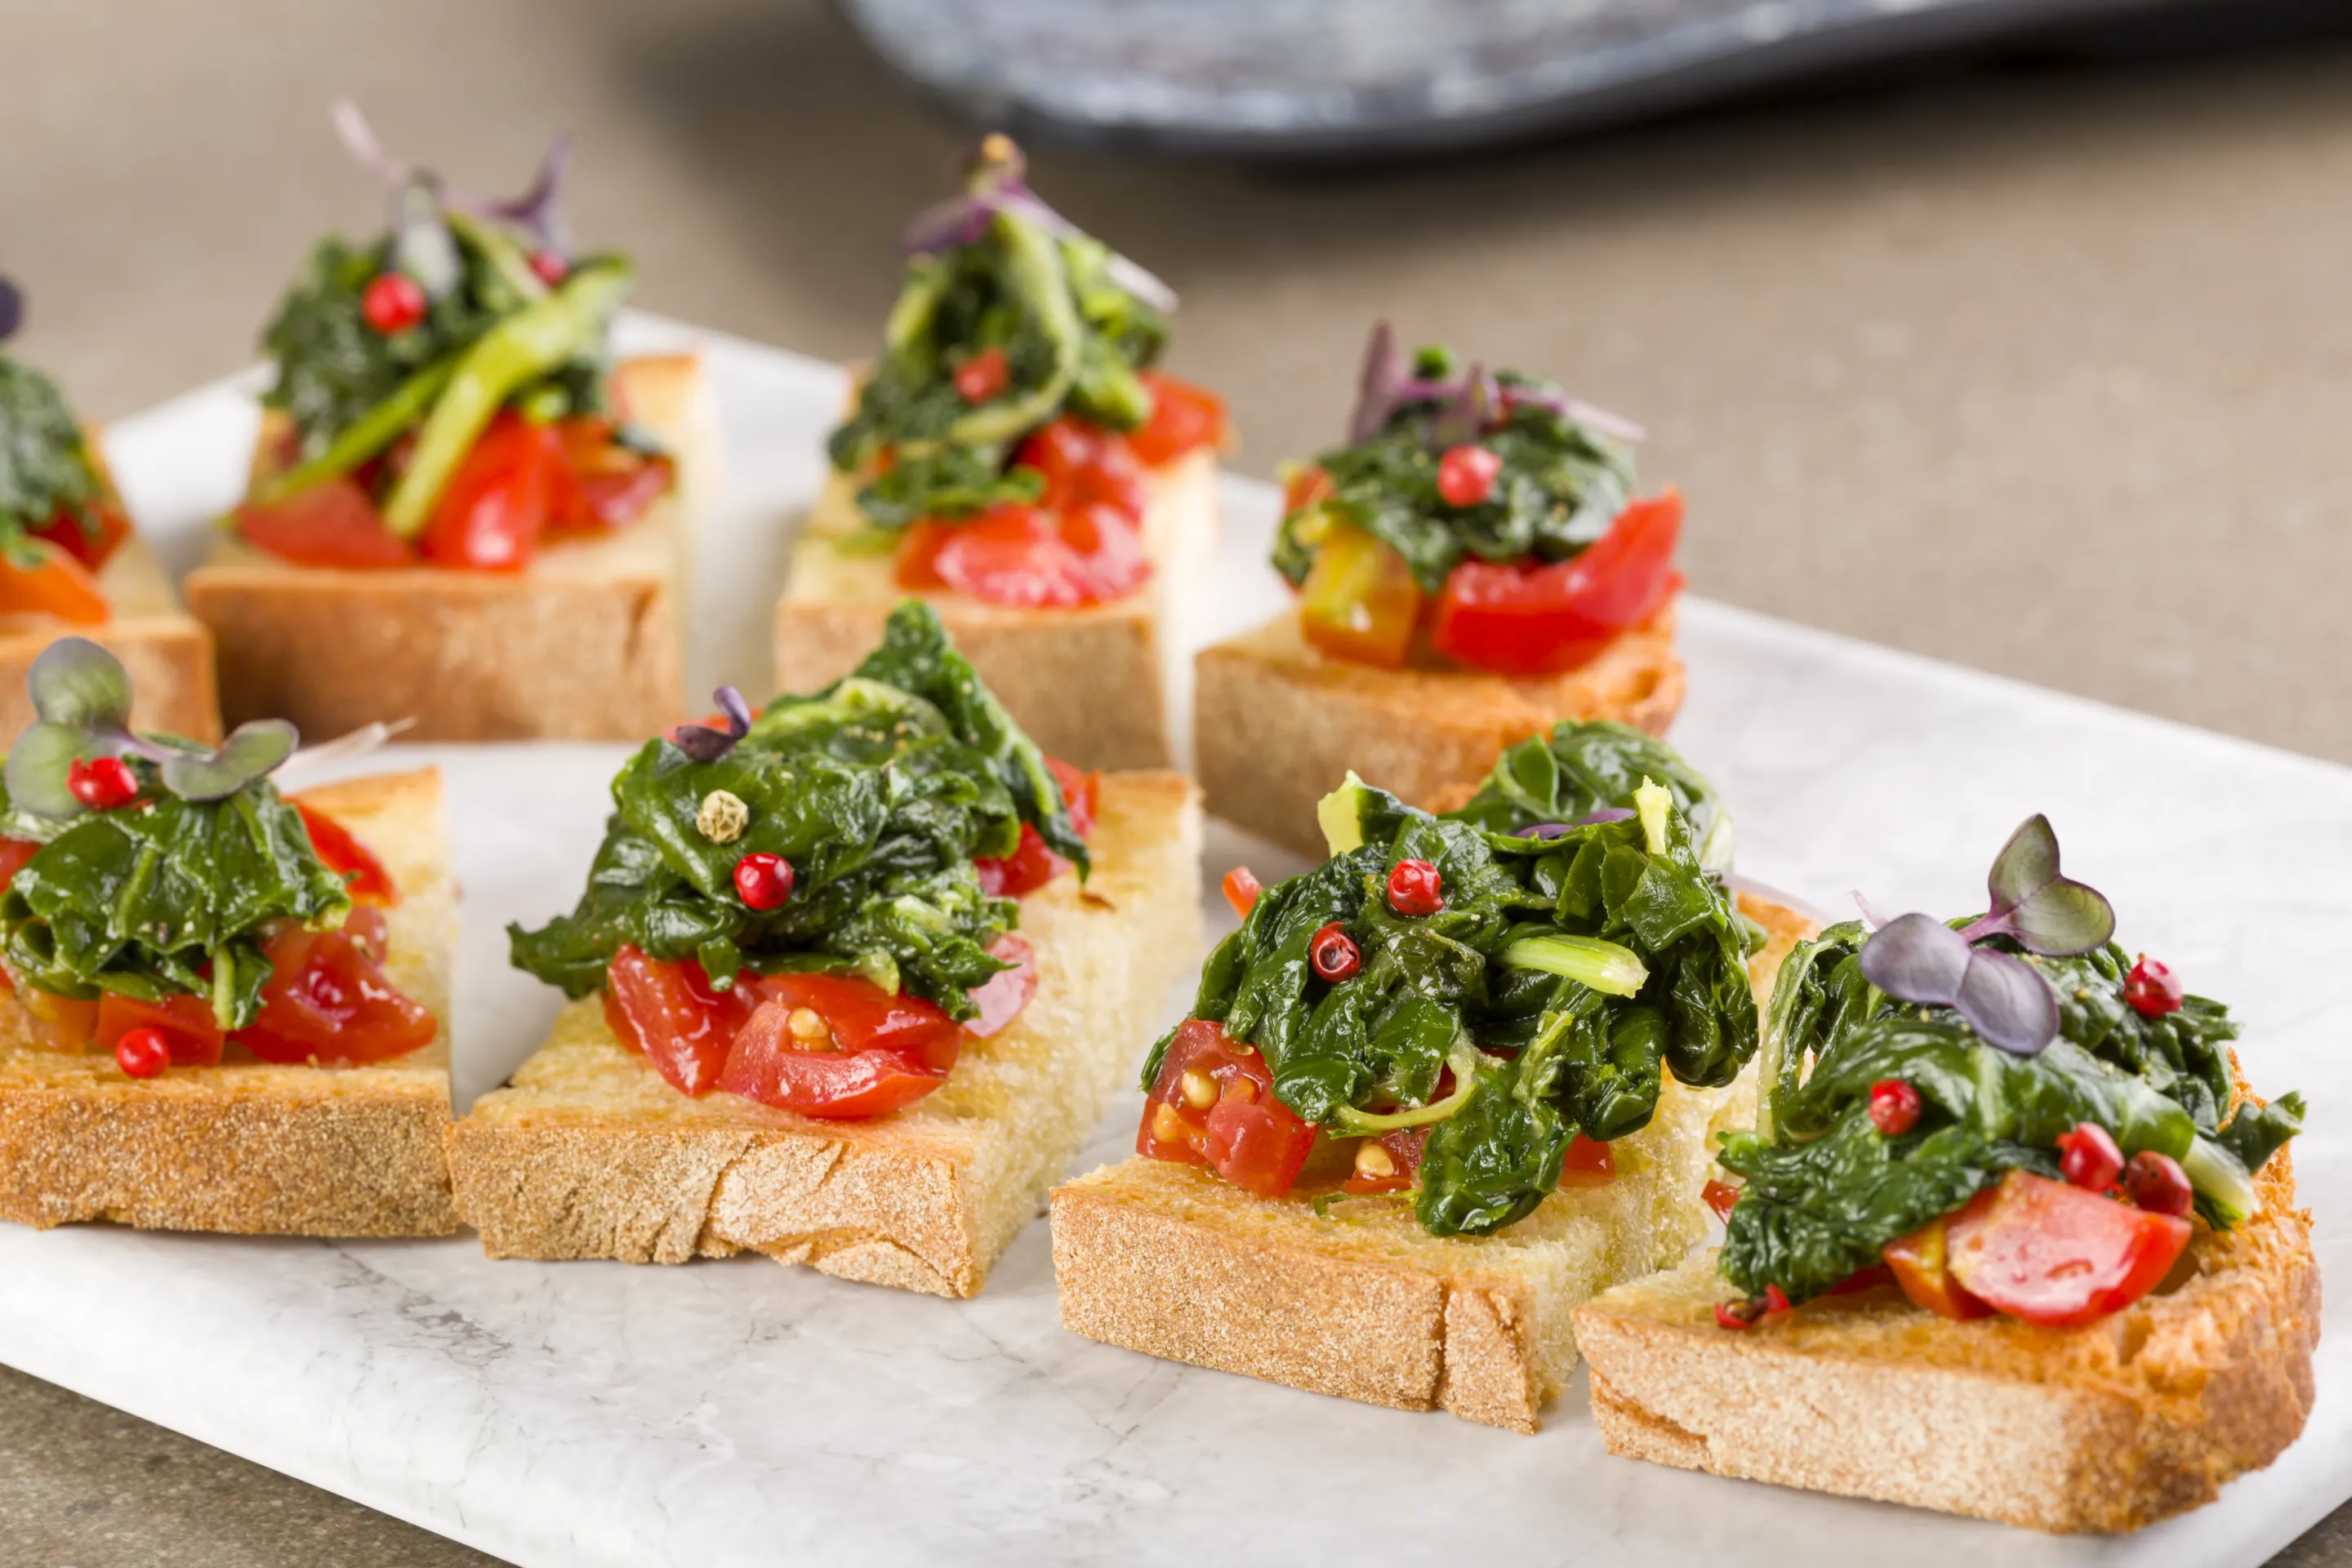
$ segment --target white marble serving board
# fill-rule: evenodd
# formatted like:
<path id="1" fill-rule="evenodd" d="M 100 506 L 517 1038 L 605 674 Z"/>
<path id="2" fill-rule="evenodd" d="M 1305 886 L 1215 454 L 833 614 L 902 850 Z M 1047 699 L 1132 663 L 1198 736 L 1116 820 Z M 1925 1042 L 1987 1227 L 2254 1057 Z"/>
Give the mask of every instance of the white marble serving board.
<path id="1" fill-rule="evenodd" d="M 486 1262 L 470 1241 L 341 1244 L 0 1226 L 0 1361 L 520 1563 L 1584 1563 L 1997 1561 L 2041 1563 L 2258 1563 L 2352 1493 L 2352 1324 L 2331 1304 L 2315 1412 L 2300 1444 L 2205 1510 L 2124 1541 L 2072 1540 L 1707 1478 L 1606 1458 L 1586 1414 L 1580 1376 L 1532 1439 L 1430 1415 L 1373 1409 L 1125 1353 L 1059 1330 L 1042 1220 L 1022 1233 L 977 1300 L 956 1303 L 849 1284 L 753 1258 L 672 1268 Z M 2244 1019 L 2246 1064 L 2265 1088 L 2301 1087 L 2316 1112 L 2295 1162 L 2328 1268 L 2346 1258 L 2352 911 L 2352 772 L 1694 601 L 1685 610 L 1691 698 L 1675 739 L 1737 808 L 1744 872 L 1835 908 L 1857 887 L 1885 908 L 1968 908 L 1993 849 L 2025 814 L 2047 810 L 2064 838 L 2068 868 L 2113 896 L 2126 942 L 2158 954 Z M 448 769 L 467 923 L 457 1003 L 460 1098 L 470 1100 L 527 1054 L 554 1007 L 550 993 L 505 966 L 502 924 L 568 905 L 596 839 L 614 746 L 404 747 Z M 814 490 L 819 437 L 841 395 L 837 371 L 771 350 L 639 320 L 642 342 L 698 338 L 709 350 L 724 411 L 730 484 L 700 549 L 730 567 L 700 574 L 693 676 L 766 690 L 765 617 L 788 521 Z M 253 416 L 246 382 L 197 393 L 118 426 L 108 443 L 131 502 L 183 567 L 200 551 L 204 519 L 234 496 Z M 1181 637 L 1188 647 L 1268 613 L 1280 596 L 1262 561 L 1273 505 L 1265 487 L 1235 481 L 1217 595 Z M 1119 1155 L 1135 1124 L 1131 1093 L 1101 1123 L 1079 1168 Z M 1289 866 L 1229 835 L 1213 841 L 1207 884 L 1246 853 L 1264 872 Z"/>

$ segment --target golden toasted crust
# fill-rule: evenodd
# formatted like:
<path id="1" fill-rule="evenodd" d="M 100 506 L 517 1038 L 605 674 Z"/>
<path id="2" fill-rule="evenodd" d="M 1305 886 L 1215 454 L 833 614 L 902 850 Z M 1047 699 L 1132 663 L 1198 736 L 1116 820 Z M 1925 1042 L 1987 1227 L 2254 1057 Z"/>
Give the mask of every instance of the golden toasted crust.
<path id="1" fill-rule="evenodd" d="M 750 1249 L 851 1279 L 943 1295 L 969 1296 L 1071 1157 L 1158 1017 L 1170 985 L 1199 955 L 1197 791 L 1179 774 L 1111 773 L 1101 780 L 1093 874 L 1084 892 L 1069 874 L 1023 900 L 1020 931 L 1035 948 L 1039 986 L 1020 1017 L 993 1037 L 967 1043 L 945 1085 L 901 1111 L 870 1121 L 821 1122 L 721 1092 L 688 1100 L 611 1035 L 595 997 L 573 1004 L 509 1086 L 486 1096 L 448 1133 L 459 1215 L 479 1231 L 490 1256 L 674 1263 Z"/>
<path id="2" fill-rule="evenodd" d="M 232 724 L 264 716 L 288 717 L 310 735 L 331 736 L 372 721 L 415 718 L 415 740 L 642 739 L 684 714 L 678 616 L 688 519 L 713 482 L 715 435 L 700 360 L 690 353 L 626 360 L 614 370 L 634 417 L 656 434 L 677 458 L 678 489 L 612 538 L 544 544 L 528 570 L 515 574 L 421 567 L 360 572 L 299 567 L 272 558 L 224 531 L 208 562 L 186 581 L 188 605 L 218 639 L 222 715 Z"/>
<path id="3" fill-rule="evenodd" d="M 1662 735 L 1684 700 L 1684 667 L 1674 650 L 1675 601 L 1619 637 L 1591 663 L 1558 678 L 1522 680 L 1455 668 L 1383 669 L 1325 656 L 1307 643 L 1290 612 L 1196 655 L 1195 757 L 1209 812 L 1277 844 L 1317 857 L 1324 850 L 1313 807 L 1350 769 L 1415 805 L 1434 805 L 1451 786 L 1475 785 L 1503 749 L 1569 720 L 1613 719 Z"/>
<path id="4" fill-rule="evenodd" d="M 1711 1128 L 1744 1119 L 1752 1108 L 1752 1074 L 1726 1090 L 1693 1090 L 1668 1080 L 1650 1126 L 1611 1145 L 1618 1174 L 1602 1188 L 1558 1190 L 1530 1216 L 1490 1237 L 1431 1237 L 1404 1205 L 1374 1199 L 1342 1205 L 1340 1220 L 1316 1216 L 1314 1200 L 1335 1190 L 1345 1163 L 1309 1175 L 1284 1200 L 1260 1200 L 1195 1167 L 1137 1157 L 1056 1188 L 1051 1201 L 1054 1258 L 1065 1328 L 1128 1349 L 1338 1396 L 1407 1409 L 1440 1408 L 1483 1424 L 1532 1433 L 1541 1406 L 1563 1386 L 1576 1361 L 1569 1312 L 1601 1289 L 1678 1258 L 1704 1234 L 1698 1194 L 1709 1157 Z M 1749 966 L 1760 996 L 1790 948 L 1812 928 L 1794 912 L 1742 894 L 1742 907 L 1771 938 Z"/>
<path id="5" fill-rule="evenodd" d="M 2080 1330 L 2043 1330 L 2000 1316 L 1955 1323 L 1916 1309 L 1891 1290 L 1821 1300 L 1735 1334 L 1715 1324 L 1713 1305 L 1731 1293 L 1706 1253 L 1670 1272 L 1614 1289 L 1575 1313 L 1576 1333 L 1591 1364 L 1594 1419 L 1611 1452 L 1714 1473 L 1967 1514 L 2052 1531 L 2127 1531 L 2210 1500 L 2229 1479 L 2268 1464 L 2301 1432 L 2314 1396 L 2311 1358 L 2319 1332 L 2319 1285 L 2306 1212 L 2295 1208 L 2290 1157 L 2283 1151 L 2256 1179 L 2263 1212 L 2234 1232 L 2214 1233 L 2200 1223 L 2189 1250 L 2195 1272 L 2176 1288 Z"/>
<path id="6" fill-rule="evenodd" d="M 390 979 L 442 1020 L 442 1034 L 430 1047 L 384 1064 L 346 1068 L 261 1063 L 234 1047 L 218 1067 L 173 1068 L 149 1081 L 130 1079 L 103 1053 L 66 1054 L 40 1047 L 41 1025 L 18 993 L 0 1003 L 0 1218 L 43 1227 L 76 1221 L 110 1220 L 146 1228 L 326 1236 L 441 1236 L 457 1229 L 441 1141 L 450 1116 L 447 1027 L 450 966 L 456 936 L 455 889 L 447 870 L 441 778 L 428 770 L 329 786 L 300 797 L 341 821 L 384 862 L 402 895 L 391 919 Z"/>
<path id="7" fill-rule="evenodd" d="M 1143 538 L 1156 570 L 1146 591 L 1114 604 L 1073 610 L 1021 610 L 989 605 L 950 592 L 925 594 L 959 647 L 1028 732 L 1047 752 L 1088 770 L 1155 768 L 1168 765 L 1159 627 L 1173 595 L 1183 592 L 1213 543 L 1218 523 L 1215 454 L 1204 449 L 1151 473 L 1152 494 Z M 859 526 L 852 481 L 835 472 L 795 544 L 787 590 L 777 606 L 775 636 L 779 690 L 814 690 L 848 671 L 876 645 L 890 608 L 908 595 L 896 585 L 890 555 L 844 552 L 833 542 Z"/>

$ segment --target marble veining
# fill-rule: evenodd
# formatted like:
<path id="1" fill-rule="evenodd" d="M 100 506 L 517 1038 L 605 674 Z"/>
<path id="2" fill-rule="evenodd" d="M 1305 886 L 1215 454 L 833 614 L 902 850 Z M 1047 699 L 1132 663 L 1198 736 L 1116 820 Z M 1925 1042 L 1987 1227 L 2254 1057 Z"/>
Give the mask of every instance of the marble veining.
<path id="1" fill-rule="evenodd" d="M 2352 1324 L 2333 1291 L 2312 1426 L 2278 1466 L 2231 1486 L 2218 1505 L 2125 1541 L 2064 1540 L 1608 1459 L 1584 1412 L 1580 1377 L 1533 1439 L 1178 1367 L 1077 1339 L 1058 1329 L 1043 1220 L 1024 1231 L 977 1300 L 959 1303 L 854 1285 L 751 1258 L 675 1268 L 486 1262 L 471 1241 L 331 1243 L 0 1226 L 0 1360 L 521 1563 L 1008 1563 L 1317 1562 L 1354 1553 L 1517 1563 L 1669 1563 L 1705 1559 L 1867 1563 L 1977 1552 L 2025 1563 L 2258 1563 L 2352 1491 Z M 2244 1019 L 2250 1069 L 2268 1088 L 2302 1087 L 2318 1114 L 2295 1159 L 2328 1269 L 2346 1260 L 2347 1113 L 2352 1007 L 2339 983 L 2352 924 L 2352 773 L 1704 604 L 1685 612 L 1692 699 L 1676 737 L 1737 809 L 1743 871 L 1836 910 L 1857 886 L 1886 908 L 1959 909 L 1979 896 L 1989 854 L 2024 814 L 2050 811 L 2074 869 L 2116 900 L 2123 941 L 2158 953 Z M 467 924 L 458 985 L 460 1099 L 495 1083 L 530 1049 L 555 1007 L 551 994 L 505 967 L 501 924 L 567 903 L 593 847 L 617 747 L 404 748 L 448 769 Z M 781 558 L 781 523 L 814 488 L 815 441 L 839 395 L 835 372 L 769 351 L 640 319 L 641 342 L 699 336 L 719 373 L 731 477 L 702 548 L 740 559 Z M 126 423 L 110 439 L 126 489 L 178 551 L 237 482 L 221 439 L 249 428 L 250 403 L 225 386 Z M 698 584 L 694 678 L 763 686 L 765 604 L 750 569 Z M 1179 638 L 1189 646 L 1265 616 L 1280 598 L 1260 559 L 1272 511 L 1264 488 L 1235 482 L 1221 580 L 1234 586 Z M 1131 1139 L 1138 1098 L 1127 1094 L 1097 1130 L 1076 1168 L 1119 1157 Z M 1207 884 L 1237 860 L 1287 870 L 1278 852 L 1213 831 Z"/>

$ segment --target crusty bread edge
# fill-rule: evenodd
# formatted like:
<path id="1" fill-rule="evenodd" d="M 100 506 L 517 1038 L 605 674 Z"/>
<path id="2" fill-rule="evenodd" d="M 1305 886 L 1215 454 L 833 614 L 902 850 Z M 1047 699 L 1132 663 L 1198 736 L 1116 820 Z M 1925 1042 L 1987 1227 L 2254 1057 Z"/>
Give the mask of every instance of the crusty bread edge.
<path id="1" fill-rule="evenodd" d="M 440 879 L 394 910 L 394 943 L 410 942 L 437 981 L 442 1037 L 414 1056 L 363 1068 L 277 1067 L 249 1061 L 206 1068 L 178 1068 L 146 1083 L 126 1078 L 108 1061 L 77 1058 L 78 1072 L 40 1079 L 9 1070 L 10 1060 L 34 1056 L 23 1047 L 0 1047 L 0 1218 L 39 1227 L 103 1219 L 148 1229 L 372 1237 L 449 1236 L 457 1228 L 441 1139 L 450 1116 L 447 998 L 456 933 L 446 862 L 444 794 L 437 769 L 352 780 L 298 796 L 334 816 L 392 862 L 439 865 Z"/>

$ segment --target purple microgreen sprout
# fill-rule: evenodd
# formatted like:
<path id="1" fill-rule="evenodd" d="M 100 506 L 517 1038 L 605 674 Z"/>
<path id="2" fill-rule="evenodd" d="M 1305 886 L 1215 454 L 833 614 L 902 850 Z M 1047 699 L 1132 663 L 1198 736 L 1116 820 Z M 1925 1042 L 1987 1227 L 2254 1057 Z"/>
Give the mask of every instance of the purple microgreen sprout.
<path id="1" fill-rule="evenodd" d="M 417 721 L 413 716 L 391 722 L 373 722 L 321 744 L 301 747 L 279 769 L 281 775 L 348 761 L 372 753 L 400 734 L 414 727 Z"/>
<path id="2" fill-rule="evenodd" d="M 21 327 L 24 310 L 22 291 L 9 279 L 0 275 L 0 342 L 5 342 Z"/>
<path id="3" fill-rule="evenodd" d="M 698 724 L 680 725 L 674 733 L 674 743 L 697 762 L 713 763 L 727 755 L 750 731 L 751 721 L 750 707 L 737 688 L 727 684 L 717 689 L 713 698 L 726 717 L 727 726 L 723 731 Z"/>
<path id="4" fill-rule="evenodd" d="M 1633 809 L 1621 807 L 1601 807 L 1578 819 L 1572 824 L 1552 822 L 1533 824 L 1518 828 L 1514 837 L 1549 840 L 1566 837 L 1584 826 L 1623 821 L 1633 818 L 1636 814 Z"/>
<path id="5" fill-rule="evenodd" d="M 410 226 L 411 201 L 406 193 L 415 187 L 429 195 L 436 211 L 443 205 L 512 227 L 529 236 L 536 246 L 569 260 L 573 255 L 572 232 L 561 199 L 561 185 L 571 158 L 572 140 L 568 131 L 556 135 L 530 186 L 520 196 L 503 200 L 476 196 L 448 185 L 430 169 L 398 159 L 386 151 L 354 102 L 346 99 L 334 102 L 331 115 L 341 140 L 356 160 L 395 190 L 394 232 L 404 237 Z M 433 279 L 420 272 L 417 280 L 434 294 Z M 411 258 L 404 253 L 398 258 L 404 269 L 411 269 Z"/>
<path id="6" fill-rule="evenodd" d="M 5 773 L 13 804 L 36 816 L 62 820 L 77 816 L 85 809 L 70 792 L 73 763 L 102 757 L 136 757 L 157 765 L 164 789 L 191 802 L 221 799 L 274 770 L 292 753 L 299 734 L 284 721 L 255 721 L 240 726 L 216 749 L 137 734 L 129 726 L 132 690 L 127 672 L 111 653 L 87 638 L 67 637 L 51 645 L 36 659 L 27 676 L 27 689 L 37 717 L 10 749 Z"/>
<path id="7" fill-rule="evenodd" d="M 1857 892 L 1856 901 L 1875 928 L 1857 953 L 1864 977 L 1886 994 L 1916 1005 L 1953 1007 L 1987 1043 L 2015 1055 L 2035 1056 L 2055 1037 L 2060 1021 L 2057 998 L 2048 981 L 2024 958 L 1978 943 L 2003 936 L 2041 956 L 2071 956 L 2093 951 L 2112 937 L 2113 909 L 2102 894 L 2061 874 L 2058 842 L 2046 816 L 2036 815 L 2020 826 L 2000 851 L 1989 875 L 1990 912 L 1958 931 L 1919 912 L 1883 921 Z"/>
<path id="8" fill-rule="evenodd" d="M 1412 375 L 1388 321 L 1374 323 L 1360 374 L 1359 396 L 1349 424 L 1349 445 L 1360 446 L 1381 434 L 1398 409 L 1416 404 L 1438 403 L 1445 406 L 1432 428 L 1430 442 L 1436 450 L 1474 440 L 1504 426 L 1516 407 L 1540 407 L 1624 441 L 1640 441 L 1647 434 L 1638 424 L 1549 386 L 1500 382 L 1475 363 L 1456 378 L 1432 378 Z"/>
<path id="9" fill-rule="evenodd" d="M 993 132 L 983 139 L 963 173 L 964 192 L 919 210 L 902 234 L 901 251 L 908 258 L 929 255 L 977 243 L 1000 214 L 1061 237 L 1076 237 L 1084 232 L 1041 200 L 1025 184 L 1025 156 L 1009 136 Z M 1162 312 L 1173 313 L 1180 304 L 1176 294 L 1165 282 L 1127 257 L 1112 251 L 1108 259 L 1108 275 L 1121 289 Z"/>

